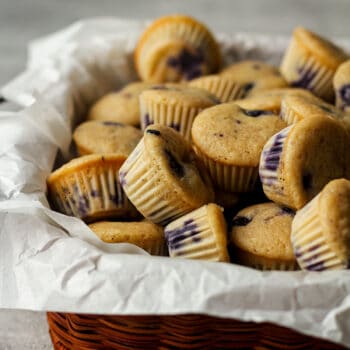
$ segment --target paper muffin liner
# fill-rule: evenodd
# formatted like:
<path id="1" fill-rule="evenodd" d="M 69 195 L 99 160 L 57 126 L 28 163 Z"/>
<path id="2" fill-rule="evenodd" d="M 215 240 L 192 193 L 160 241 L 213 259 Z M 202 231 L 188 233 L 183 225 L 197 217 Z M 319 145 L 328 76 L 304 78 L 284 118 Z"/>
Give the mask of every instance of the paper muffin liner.
<path id="1" fill-rule="evenodd" d="M 239 264 L 250 267 L 260 270 L 265 271 L 275 270 L 284 271 L 294 271 L 299 269 L 298 265 L 296 260 L 285 260 L 268 258 L 261 256 L 259 256 L 243 250 L 237 247 L 234 247 L 234 262 L 237 262 Z"/>
<path id="2" fill-rule="evenodd" d="M 350 59 L 338 67 L 333 79 L 333 85 L 335 93 L 335 103 L 336 107 L 345 112 L 348 113 L 350 112 Z"/>
<path id="3" fill-rule="evenodd" d="M 335 89 L 335 106 L 347 114 L 350 114 L 350 80 L 349 78 L 349 83 L 345 85 L 340 86 L 339 89 L 337 86 Z"/>
<path id="4" fill-rule="evenodd" d="M 162 22 L 146 31 L 147 36 L 142 38 L 137 47 L 135 56 L 137 69 L 142 79 L 155 82 L 178 81 L 178 79 L 166 79 L 171 74 L 171 70 L 177 70 L 181 76 L 188 80 L 210 73 L 218 69 L 221 60 L 216 42 L 212 35 L 203 27 L 191 19 L 181 18 L 177 21 L 164 18 Z M 166 65 L 156 64 L 152 58 L 156 59 L 163 56 L 169 56 Z M 154 66 L 153 72 L 148 72 L 152 63 Z M 177 56 L 172 56 L 172 53 L 177 53 Z M 149 75 L 153 78 L 147 77 Z"/>
<path id="5" fill-rule="evenodd" d="M 160 240 L 158 241 L 153 241 L 152 243 L 139 245 L 140 244 L 134 243 L 146 251 L 151 255 L 158 256 L 168 256 L 168 251 L 167 246 L 165 242 Z"/>
<path id="6" fill-rule="evenodd" d="M 193 209 L 186 205 L 184 202 L 180 201 L 174 196 L 169 195 L 169 190 L 163 178 L 159 177 L 152 167 L 149 159 L 144 149 L 144 143 L 142 139 L 123 165 L 119 171 L 120 182 L 128 198 L 142 215 L 150 221 L 163 225 L 172 220 L 185 214 Z"/>
<path id="7" fill-rule="evenodd" d="M 221 244 L 226 241 L 226 231 L 222 232 L 214 232 L 209 222 L 207 204 L 178 219 L 167 225 L 164 232 L 169 251 L 170 257 L 178 257 L 190 259 L 194 259 L 216 261 L 229 261 L 226 243 L 225 245 Z M 218 238 L 221 233 L 223 235 L 223 239 Z"/>
<path id="8" fill-rule="evenodd" d="M 271 137 L 265 145 L 261 154 L 259 166 L 259 174 L 261 182 L 263 186 L 263 190 L 267 197 L 273 200 L 277 198 L 285 198 L 283 189 L 283 185 L 279 177 L 279 168 L 281 157 L 283 150 L 285 142 L 289 133 L 292 129 L 294 125 L 290 125 L 282 130 Z"/>
<path id="9" fill-rule="evenodd" d="M 291 43 L 284 56 L 280 69 L 284 77 L 292 87 L 299 87 L 307 89 L 313 92 L 317 96 L 326 100 L 332 100 L 333 94 L 333 90 L 332 81 L 335 71 L 318 61 L 317 58 L 311 55 L 301 47 L 295 39 L 292 39 Z"/>
<path id="10" fill-rule="evenodd" d="M 231 192 L 250 192 L 254 190 L 257 181 L 258 175 L 258 167 L 246 167 L 222 164 L 211 159 L 209 157 L 196 147 L 194 147 L 196 153 L 201 160 L 204 166 L 208 171 L 211 178 L 214 184 L 214 186 L 221 190 L 225 190 Z"/>
<path id="11" fill-rule="evenodd" d="M 191 129 L 193 122 L 195 118 L 200 112 L 203 108 L 194 107 L 188 106 L 183 106 L 179 103 L 175 105 L 157 103 L 153 101 L 144 99 L 140 96 L 141 127 L 144 131 L 149 124 L 160 124 L 168 126 L 176 130 L 189 141 L 191 138 Z"/>
<path id="12" fill-rule="evenodd" d="M 246 84 L 241 84 L 230 79 L 222 76 L 207 76 L 192 80 L 189 84 L 189 86 L 203 89 L 211 93 L 217 97 L 222 103 L 233 101 L 244 97 L 246 88 Z"/>
<path id="13" fill-rule="evenodd" d="M 137 212 L 130 202 L 125 194 L 119 181 L 118 174 L 119 168 L 109 164 L 102 168 L 100 165 L 79 170 L 74 172 L 74 176 L 63 176 L 59 179 L 55 181 L 54 185 L 50 185 L 50 196 L 56 208 L 62 213 L 80 218 L 86 221 L 90 222 L 96 219 L 107 218 L 136 218 Z"/>
<path id="14" fill-rule="evenodd" d="M 280 115 L 281 119 L 283 120 L 289 125 L 296 123 L 302 119 L 302 117 L 296 113 L 295 112 L 289 105 L 282 100 L 281 106 L 281 110 Z"/>
<path id="15" fill-rule="evenodd" d="M 320 197 L 319 194 L 305 206 L 305 207 L 298 211 L 293 220 L 292 226 L 291 239 L 295 256 L 301 269 L 305 270 L 318 271 L 339 269 L 343 269 L 347 268 L 348 263 L 346 260 L 342 260 L 337 252 L 329 245 L 324 236 L 320 219 L 320 214 L 318 211 L 318 201 Z"/>

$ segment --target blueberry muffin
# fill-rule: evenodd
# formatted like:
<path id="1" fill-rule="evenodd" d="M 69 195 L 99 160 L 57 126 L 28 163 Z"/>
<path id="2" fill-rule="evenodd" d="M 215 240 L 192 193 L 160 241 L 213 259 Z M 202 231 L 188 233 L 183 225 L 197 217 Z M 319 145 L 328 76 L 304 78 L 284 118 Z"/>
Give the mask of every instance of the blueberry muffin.
<path id="1" fill-rule="evenodd" d="M 232 230 L 230 236 L 230 242 L 233 246 L 233 261 L 240 264 L 262 270 L 297 270 L 297 265 L 291 242 L 291 228 L 294 212 L 288 208 L 282 207 L 274 203 L 263 203 L 248 207 L 238 212 L 232 221 Z"/>
<path id="2" fill-rule="evenodd" d="M 95 221 L 102 218 L 116 218 L 129 219 L 137 217 L 138 213 L 129 201 L 124 192 L 119 181 L 118 172 L 126 157 L 113 154 L 94 154 L 77 158 L 72 160 L 55 171 L 48 177 L 47 182 L 49 197 L 55 209 L 65 214 L 77 217 L 89 222 Z"/>
<path id="3" fill-rule="evenodd" d="M 280 68 L 281 72 L 290 85 L 294 87 L 301 87 L 310 90 L 317 96 L 328 101 L 332 101 L 334 94 L 332 84 L 333 77 L 339 65 L 348 58 L 345 52 L 326 39 L 302 27 L 299 27 L 294 30 L 291 42 L 284 55 Z"/>
<path id="4" fill-rule="evenodd" d="M 136 68 L 141 80 L 154 83 L 173 82 L 188 80 L 217 71 L 221 64 L 221 54 L 217 42 L 207 27 L 192 17 L 181 15 L 172 15 L 162 17 L 153 22 L 144 32 L 138 42 L 136 48 L 134 58 Z"/>
<path id="5" fill-rule="evenodd" d="M 289 86 L 285 80 L 281 75 L 277 68 L 264 62 L 253 60 L 245 60 L 234 64 L 233 64 L 224 69 L 220 74 L 223 77 L 229 78 L 241 87 L 240 98 L 245 97 L 257 91 L 278 88 L 283 88 Z"/>
<path id="6" fill-rule="evenodd" d="M 296 258 L 301 268 L 305 270 L 317 271 L 349 268 L 350 248 L 350 181 L 345 179 L 338 179 L 329 182 L 317 196 L 303 208 L 298 211 L 293 221 L 292 228 L 292 242 Z"/>
<path id="7" fill-rule="evenodd" d="M 350 141 L 349 136 L 345 129 L 337 120 L 326 117 L 309 117 L 289 126 L 271 137 L 264 147 L 261 157 L 259 171 L 261 181 L 263 185 L 263 189 L 267 197 L 276 202 L 294 209 L 300 209 L 320 192 L 325 185 L 333 179 L 345 177 L 350 179 Z"/>
<path id="8" fill-rule="evenodd" d="M 193 211 L 168 224 L 164 230 L 170 257 L 178 257 L 190 259 L 194 259 L 229 262 L 229 257 L 227 247 L 227 236 L 226 223 L 221 208 L 215 204 L 211 203 Z"/>
<path id="9" fill-rule="evenodd" d="M 189 144 L 180 134 L 171 128 L 163 125 L 155 124 L 146 128 L 144 136 L 138 145 L 128 158 L 119 171 L 120 182 L 129 199 L 146 218 L 155 223 L 164 224 L 181 216 L 213 200 L 214 194 L 210 181 L 204 170 L 198 168 L 196 157 Z"/>
<path id="10" fill-rule="evenodd" d="M 166 84 L 155 86 L 145 91 L 140 95 L 141 123 L 142 130 L 151 124 L 161 124 L 171 127 L 177 131 L 188 140 L 190 139 L 190 134 L 193 121 L 197 114 L 204 109 L 213 106 L 219 102 L 215 96 L 202 89 L 176 84 Z"/>
<path id="11" fill-rule="evenodd" d="M 112 121 L 89 121 L 81 124 L 76 128 L 73 135 L 73 139 L 77 147 L 78 153 L 81 155 L 113 153 L 123 156 L 127 158 L 140 140 L 143 134 L 140 130 L 132 126 Z"/>
<path id="12" fill-rule="evenodd" d="M 246 110 L 233 103 L 227 103 L 206 109 L 197 116 L 193 124 L 192 131 L 192 141 L 197 154 L 208 171 L 216 188 L 231 192 L 248 192 L 253 190 L 255 186 L 258 174 L 258 169 L 260 154 L 264 145 L 271 136 L 287 125 L 277 116 L 267 111 L 255 110 Z"/>
<path id="13" fill-rule="evenodd" d="M 139 82 L 134 83 L 130 83 L 118 92 L 112 92 L 104 96 L 94 103 L 89 112 L 87 119 L 92 120 L 112 121 L 127 124 L 134 126 L 139 126 L 140 119 L 139 97 L 140 93 L 154 84 L 150 84 Z"/>

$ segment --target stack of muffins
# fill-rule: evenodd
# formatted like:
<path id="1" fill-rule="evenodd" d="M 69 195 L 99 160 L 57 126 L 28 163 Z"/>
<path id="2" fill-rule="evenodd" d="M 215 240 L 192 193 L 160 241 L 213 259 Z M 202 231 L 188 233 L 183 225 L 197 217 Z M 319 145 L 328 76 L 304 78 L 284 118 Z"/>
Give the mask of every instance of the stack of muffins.
<path id="1" fill-rule="evenodd" d="M 132 243 L 155 255 L 236 263 L 263 270 L 322 270 L 347 268 L 350 254 L 350 61 L 346 53 L 325 39 L 303 28 L 296 29 L 279 69 L 258 60 L 242 61 L 223 67 L 219 45 L 209 30 L 195 19 L 181 15 L 159 18 L 147 28 L 139 40 L 134 55 L 135 66 L 141 80 L 103 97 L 90 108 L 86 121 L 75 129 L 73 137 L 79 156 L 52 173 L 47 180 L 50 203 L 58 211 L 83 219 L 100 239 L 111 244 L 123 242 Z"/>

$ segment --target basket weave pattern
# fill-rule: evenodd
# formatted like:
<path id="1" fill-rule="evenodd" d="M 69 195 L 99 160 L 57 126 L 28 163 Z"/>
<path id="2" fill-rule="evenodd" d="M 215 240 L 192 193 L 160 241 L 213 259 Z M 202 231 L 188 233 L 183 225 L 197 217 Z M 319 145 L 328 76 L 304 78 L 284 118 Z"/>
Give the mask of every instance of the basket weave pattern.
<path id="1" fill-rule="evenodd" d="M 86 315 L 62 313 L 47 313 L 51 337 L 55 350 L 118 349 L 122 350 L 139 349 L 155 349 L 159 350 L 172 349 L 250 349 L 258 350 L 277 349 L 309 350 L 314 349 L 330 349 L 339 350 L 345 348 L 326 341 L 306 336 L 289 329 L 269 323 L 260 323 L 246 322 L 200 315 L 154 316 L 120 316 Z"/>

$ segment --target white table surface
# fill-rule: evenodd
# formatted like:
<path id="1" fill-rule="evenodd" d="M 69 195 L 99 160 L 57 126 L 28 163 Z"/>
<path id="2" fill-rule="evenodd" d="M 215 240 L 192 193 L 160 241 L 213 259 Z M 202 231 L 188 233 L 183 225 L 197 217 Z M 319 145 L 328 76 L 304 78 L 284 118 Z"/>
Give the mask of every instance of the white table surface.
<path id="1" fill-rule="evenodd" d="M 79 19 L 97 16 L 116 16 L 126 18 L 153 18 L 163 14 L 176 13 L 185 13 L 193 15 L 208 24 L 214 31 L 229 32 L 239 31 L 278 34 L 289 34 L 296 25 L 303 25 L 318 32 L 330 37 L 350 37 L 349 21 L 350 9 L 350 0 L 197 0 L 180 0 L 176 1 L 156 0 L 80 0 L 0 0 L 0 86 L 18 74 L 25 66 L 26 44 L 31 40 L 59 29 Z M 45 314 L 38 312 L 11 310 L 0 310 L 0 350 L 24 350 L 28 349 L 43 350 L 52 348 L 48 334 Z"/>

